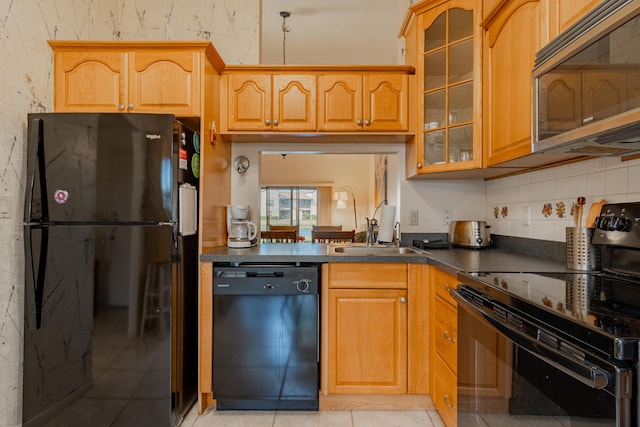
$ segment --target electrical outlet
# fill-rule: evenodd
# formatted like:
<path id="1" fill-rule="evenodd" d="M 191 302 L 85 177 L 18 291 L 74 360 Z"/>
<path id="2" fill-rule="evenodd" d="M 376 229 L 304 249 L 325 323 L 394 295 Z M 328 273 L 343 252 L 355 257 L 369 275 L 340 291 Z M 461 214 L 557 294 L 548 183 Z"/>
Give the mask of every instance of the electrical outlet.
<path id="1" fill-rule="evenodd" d="M 447 209 L 443 210 L 443 218 L 442 216 L 443 225 L 450 225 L 452 218 L 452 213 L 453 213 L 452 209 Z"/>
<path id="2" fill-rule="evenodd" d="M 419 225 L 419 211 L 417 210 L 411 210 L 410 213 L 410 218 L 409 225 Z"/>
<path id="3" fill-rule="evenodd" d="M 524 206 L 522 212 L 523 226 L 530 226 L 531 224 L 531 216 L 530 207 L 528 206 Z"/>

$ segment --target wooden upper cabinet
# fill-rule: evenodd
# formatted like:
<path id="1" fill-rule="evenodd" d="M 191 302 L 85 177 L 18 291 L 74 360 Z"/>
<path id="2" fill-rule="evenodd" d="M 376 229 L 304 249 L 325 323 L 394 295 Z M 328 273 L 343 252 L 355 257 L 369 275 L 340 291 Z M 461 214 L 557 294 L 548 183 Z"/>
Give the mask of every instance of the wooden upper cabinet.
<path id="1" fill-rule="evenodd" d="M 414 95 L 417 115 L 416 137 L 413 145 L 408 152 L 407 167 L 419 174 L 437 173 L 475 169 L 482 167 L 481 108 L 481 44 L 482 34 L 480 25 L 482 9 L 480 1 L 451 0 L 444 2 L 422 1 L 409 9 L 417 16 L 404 34 L 417 69 L 417 90 Z M 415 42 L 409 43 L 409 38 L 414 38 Z"/>
<path id="2" fill-rule="evenodd" d="M 272 108 L 273 120 L 272 119 L 273 130 L 284 131 L 307 131 L 316 129 L 316 75 L 273 75 L 273 104 Z"/>
<path id="3" fill-rule="evenodd" d="M 229 130 L 261 131 L 310 131 L 316 129 L 316 77 L 312 75 L 295 75 L 243 74 L 229 74 L 228 78 L 227 109 L 227 126 Z"/>
<path id="4" fill-rule="evenodd" d="M 364 131 L 406 131 L 408 128 L 408 76 L 405 74 L 366 74 L 364 77 Z"/>
<path id="5" fill-rule="evenodd" d="M 319 95 L 318 110 L 320 119 L 319 130 L 324 131 L 404 131 L 408 130 L 408 78 L 407 74 L 377 73 L 366 73 L 364 74 L 331 74 L 318 76 Z"/>
<path id="6" fill-rule="evenodd" d="M 233 74 L 228 76 L 228 103 L 227 107 L 228 123 L 228 128 L 234 130 L 268 130 L 271 126 L 271 75 L 258 74 L 236 75 Z"/>
<path id="7" fill-rule="evenodd" d="M 356 131 L 361 130 L 364 123 L 363 116 L 363 77 L 359 74 L 330 74 L 318 76 L 318 93 L 319 129 L 322 131 Z"/>
<path id="8" fill-rule="evenodd" d="M 155 51 L 137 51 L 129 53 L 129 92 L 127 110 L 137 112 L 151 112 L 166 111 L 180 116 L 185 115 L 198 115 L 201 89 L 199 75 L 199 53 L 190 51 L 153 50 Z"/>
<path id="9" fill-rule="evenodd" d="M 64 42 L 50 41 L 51 46 L 54 50 L 54 109 L 58 111 L 79 112 L 135 112 L 170 113 L 181 116 L 198 116 L 200 112 L 201 93 L 200 70 L 200 59 L 201 51 L 190 46 L 181 49 L 152 46 L 144 47 L 142 43 L 132 46 L 113 43 L 97 42 L 92 44 L 87 42 Z"/>
<path id="10" fill-rule="evenodd" d="M 127 95 L 127 57 L 126 52 L 114 51 L 79 50 L 56 52 L 54 56 L 54 111 L 118 112 L 124 109 L 123 101 Z"/>
<path id="11" fill-rule="evenodd" d="M 548 39 L 544 33 L 543 9 L 539 1 L 529 0 L 516 0 L 511 2 L 506 2 L 482 24 L 485 30 L 483 44 L 483 93 L 484 165 L 490 166 L 521 157 L 531 153 L 531 117 L 532 112 L 531 77 L 536 53 Z"/>

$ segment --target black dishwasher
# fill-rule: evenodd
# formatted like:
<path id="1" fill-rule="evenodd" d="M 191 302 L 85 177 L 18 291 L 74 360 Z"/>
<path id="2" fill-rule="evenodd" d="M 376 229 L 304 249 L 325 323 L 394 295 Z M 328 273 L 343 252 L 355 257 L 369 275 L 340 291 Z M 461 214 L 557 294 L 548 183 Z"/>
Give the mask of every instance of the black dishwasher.
<path id="1" fill-rule="evenodd" d="M 319 370 L 319 274 L 317 265 L 281 264 L 240 264 L 234 265 L 214 266 L 213 291 L 214 304 L 213 313 L 213 391 L 217 410 L 318 410 Z"/>

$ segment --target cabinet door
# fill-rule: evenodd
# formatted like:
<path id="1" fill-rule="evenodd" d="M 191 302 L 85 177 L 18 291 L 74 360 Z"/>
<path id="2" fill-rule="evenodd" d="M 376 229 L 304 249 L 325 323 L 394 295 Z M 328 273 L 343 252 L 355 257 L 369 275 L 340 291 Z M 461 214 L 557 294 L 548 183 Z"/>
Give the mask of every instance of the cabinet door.
<path id="1" fill-rule="evenodd" d="M 127 106 L 128 111 L 139 112 L 166 112 L 181 116 L 198 116 L 200 109 L 200 103 L 199 52 L 183 51 L 161 50 L 163 51 L 138 51 L 129 53 L 129 94 Z"/>
<path id="2" fill-rule="evenodd" d="M 481 17 L 481 2 L 452 0 L 447 2 L 440 3 L 422 14 L 419 46 L 420 56 L 418 66 L 422 69 L 419 81 L 419 133 L 416 137 L 416 168 L 418 173 L 427 173 L 478 168 L 482 166 L 480 117 L 481 103 L 481 29 L 479 25 Z"/>
<path id="3" fill-rule="evenodd" d="M 364 75 L 364 131 L 404 131 L 408 129 L 408 75 L 380 74 Z"/>
<path id="4" fill-rule="evenodd" d="M 232 74 L 228 76 L 228 103 L 227 107 L 228 125 L 229 130 L 271 130 L 271 76 L 263 74 Z"/>
<path id="5" fill-rule="evenodd" d="M 362 92 L 363 80 L 361 74 L 355 74 L 351 75 L 322 75 L 318 76 L 318 93 L 319 93 L 318 104 L 319 131 L 358 131 L 362 129 L 363 121 Z"/>
<path id="6" fill-rule="evenodd" d="M 273 130 L 282 131 L 316 131 L 316 75 L 273 75 Z"/>
<path id="7" fill-rule="evenodd" d="M 56 52 L 54 56 L 54 111 L 117 112 L 125 110 L 127 76 L 127 54 L 123 51 L 88 51 L 66 52 Z"/>
<path id="8" fill-rule="evenodd" d="M 329 293 L 328 347 L 329 351 L 328 376 L 328 393 L 363 394 L 407 394 L 407 317 L 406 290 L 331 289 Z"/>
<path id="9" fill-rule="evenodd" d="M 439 414 L 447 427 L 455 427 L 457 424 L 457 379 L 456 375 L 440 357 L 436 355 L 435 366 L 434 395 L 433 400 Z"/>
<path id="10" fill-rule="evenodd" d="M 484 92 L 485 148 L 485 166 L 494 165 L 526 155 L 531 153 L 531 74 L 534 64 L 535 54 L 541 46 L 543 38 L 541 31 L 541 7 L 538 1 L 518 0 L 507 4 L 489 23 L 484 40 L 484 75 L 486 84 L 483 85 Z"/>

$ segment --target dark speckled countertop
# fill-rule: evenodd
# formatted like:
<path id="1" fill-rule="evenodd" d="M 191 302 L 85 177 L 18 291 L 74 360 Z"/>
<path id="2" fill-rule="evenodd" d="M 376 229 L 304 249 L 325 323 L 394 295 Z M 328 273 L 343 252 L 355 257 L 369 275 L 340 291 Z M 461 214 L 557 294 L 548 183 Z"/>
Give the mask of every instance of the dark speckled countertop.
<path id="1" fill-rule="evenodd" d="M 471 272 L 479 271 L 492 272 L 563 272 L 567 271 L 565 263 L 545 258 L 518 254 L 499 249 L 493 249 L 476 250 L 456 248 L 448 249 L 430 249 L 417 254 L 387 254 L 373 255 L 351 254 L 336 254 L 330 252 L 330 245 L 318 243 L 301 243 L 297 244 L 285 243 L 266 243 L 251 248 L 237 249 L 222 247 L 214 249 L 202 254 L 200 258 L 202 262 L 227 263 L 235 263 L 246 262 L 256 263 L 303 262 L 322 263 L 333 262 L 375 262 L 429 263 L 453 275 L 460 271 Z"/>

